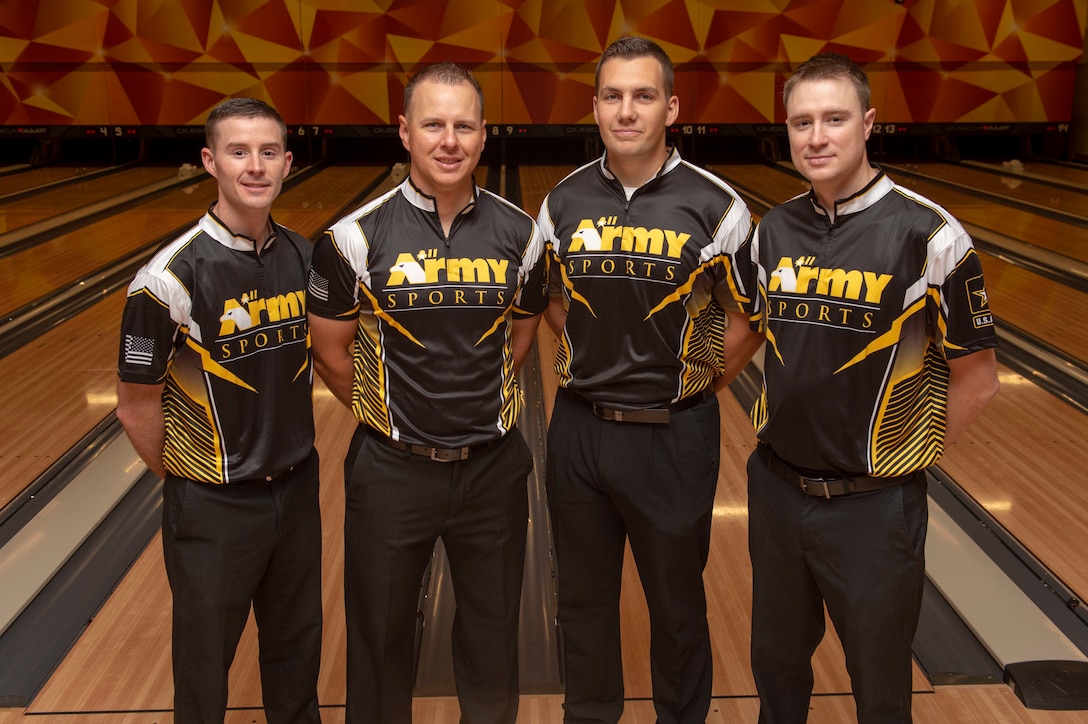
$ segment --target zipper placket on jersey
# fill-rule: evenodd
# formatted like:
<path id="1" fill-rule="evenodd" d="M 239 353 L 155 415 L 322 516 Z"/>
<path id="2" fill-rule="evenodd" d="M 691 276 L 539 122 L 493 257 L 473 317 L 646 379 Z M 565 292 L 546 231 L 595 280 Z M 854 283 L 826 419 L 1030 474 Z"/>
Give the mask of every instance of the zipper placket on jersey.
<path id="1" fill-rule="evenodd" d="M 423 210 L 428 216 L 432 224 L 432 227 L 436 234 L 443 242 L 446 249 L 450 248 L 452 238 L 463 222 L 466 211 L 476 203 L 476 199 L 474 198 L 460 210 L 454 218 L 448 236 L 443 230 L 440 217 L 438 211 L 436 201 L 432 202 L 434 205 L 434 210 L 430 211 Z"/>

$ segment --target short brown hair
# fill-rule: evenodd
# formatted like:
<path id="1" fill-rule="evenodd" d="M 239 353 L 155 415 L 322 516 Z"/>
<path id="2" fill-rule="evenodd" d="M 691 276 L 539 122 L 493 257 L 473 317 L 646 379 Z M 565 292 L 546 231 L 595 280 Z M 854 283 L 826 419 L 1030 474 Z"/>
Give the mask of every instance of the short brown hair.
<path id="1" fill-rule="evenodd" d="M 280 115 L 272 106 L 258 99 L 242 97 L 227 99 L 216 106 L 208 115 L 205 125 L 205 141 L 208 147 L 213 147 L 216 137 L 219 123 L 228 118 L 267 118 L 277 122 L 281 129 L 285 148 L 287 137 L 287 131 L 285 123 Z"/>
<path id="2" fill-rule="evenodd" d="M 595 82 L 595 93 L 599 92 L 601 69 L 606 61 L 617 58 L 624 59 L 633 59 L 643 57 L 652 57 L 660 63 L 662 70 L 665 95 L 671 98 L 674 88 L 674 69 L 670 58 L 658 44 L 651 40 L 645 38 L 632 36 L 625 36 L 614 41 L 604 51 L 596 67 Z"/>
<path id="3" fill-rule="evenodd" d="M 472 73 L 462 66 L 451 62 L 441 62 L 424 67 L 414 75 L 407 84 L 404 91 L 404 115 L 407 117 L 415 88 L 421 83 L 428 80 L 450 86 L 454 86 L 463 83 L 468 83 L 476 93 L 479 101 L 481 120 L 484 114 L 484 95 L 481 87 Z"/>
<path id="4" fill-rule="evenodd" d="M 802 81 L 844 78 L 853 84 L 863 112 L 870 108 L 871 96 L 870 86 L 866 73 L 849 57 L 836 53 L 822 53 L 814 56 L 802 64 L 785 83 L 783 89 L 783 105 L 785 106 L 795 86 Z"/>

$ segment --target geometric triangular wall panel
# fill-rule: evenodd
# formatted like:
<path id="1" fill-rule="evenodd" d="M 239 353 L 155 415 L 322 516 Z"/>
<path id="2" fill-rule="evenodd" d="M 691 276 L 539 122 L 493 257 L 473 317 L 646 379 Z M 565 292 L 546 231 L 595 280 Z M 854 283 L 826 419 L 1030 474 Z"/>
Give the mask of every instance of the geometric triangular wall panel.
<path id="1" fill-rule="evenodd" d="M 201 125 L 209 109 L 226 96 L 251 95 L 273 102 L 290 124 L 392 124 L 401 110 L 404 83 L 421 64 L 448 59 L 471 67 L 485 89 L 489 123 L 590 124 L 595 63 L 605 45 L 623 34 L 640 34 L 658 41 L 675 61 L 681 123 L 782 123 L 781 84 L 792 69 L 816 52 L 832 50 L 850 55 L 869 72 L 879 117 L 888 122 L 972 123 L 1069 121 L 1076 68 L 1082 52 L 1088 0 L 639 0 L 56 0 L 36 2 L 0 1 L 0 125 Z"/>

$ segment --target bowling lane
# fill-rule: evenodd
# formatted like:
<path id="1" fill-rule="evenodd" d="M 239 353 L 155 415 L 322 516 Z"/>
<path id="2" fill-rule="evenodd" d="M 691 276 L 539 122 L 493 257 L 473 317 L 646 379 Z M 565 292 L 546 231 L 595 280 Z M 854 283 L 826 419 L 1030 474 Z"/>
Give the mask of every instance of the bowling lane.
<path id="1" fill-rule="evenodd" d="M 0 235 L 81 207 L 132 191 L 153 183 L 177 177 L 177 167 L 148 166 L 128 169 L 104 176 L 45 190 L 27 197 L 5 204 L 0 204 Z"/>
<path id="2" fill-rule="evenodd" d="M 75 178 L 91 171 L 98 171 L 99 169 L 93 167 L 67 166 L 42 166 L 27 169 L 18 173 L 0 175 L 0 203 L 2 203 L 2 197 L 54 182 Z"/>
<path id="3" fill-rule="evenodd" d="M 916 163 L 906 167 L 911 171 L 937 180 L 950 182 L 1011 199 L 1036 205 L 1042 208 L 1073 215 L 1088 220 L 1088 194 L 1082 189 L 1063 189 L 1012 173 L 999 175 L 965 165 L 944 163 Z M 910 186 L 912 181 L 906 180 L 905 185 Z M 889 173 L 893 173 L 894 166 L 889 168 Z"/>
<path id="4" fill-rule="evenodd" d="M 940 204 L 962 222 L 969 223 L 1081 261 L 1088 263 L 1088 233 L 1081 227 L 983 199 L 968 192 L 949 188 L 938 183 L 907 177 L 897 177 L 892 169 L 888 173 L 894 180 Z"/>
<path id="5" fill-rule="evenodd" d="M 182 227 L 200 214 L 215 197 L 215 179 L 206 176 L 193 184 L 139 204 L 124 211 L 0 259 L 0 285 L 6 292 L 0 306 L 0 314 L 6 314 L 81 278 L 117 260 L 131 256 L 164 235 Z"/>
<path id="6" fill-rule="evenodd" d="M 1007 167 L 1002 163 L 994 163 L 978 161 L 963 161 L 964 165 L 972 167 L 985 169 L 1004 174 L 1012 178 L 1023 177 L 1073 187 L 1083 191 L 1088 190 L 1088 165 L 1076 165 L 1068 163 L 1030 162 L 1024 162 L 1017 168 Z"/>

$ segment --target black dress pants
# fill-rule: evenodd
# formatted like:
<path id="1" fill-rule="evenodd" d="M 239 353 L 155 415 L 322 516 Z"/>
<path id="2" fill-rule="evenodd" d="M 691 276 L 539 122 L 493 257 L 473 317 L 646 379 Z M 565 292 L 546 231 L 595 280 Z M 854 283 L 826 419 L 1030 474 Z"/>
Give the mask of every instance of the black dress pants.
<path id="1" fill-rule="evenodd" d="M 519 704 L 518 633 L 528 514 L 527 478 L 534 462 L 520 431 L 512 430 L 501 439 L 461 462 L 439 462 L 388 446 L 360 424 L 345 462 L 345 594 L 347 633 L 347 721 L 351 724 L 410 724 L 417 605 L 422 577 L 438 537 L 442 538 L 450 566 L 456 604 L 452 635 L 453 665 L 463 724 L 514 724 Z"/>
<path id="2" fill-rule="evenodd" d="M 165 564 L 173 598 L 172 641 L 175 719 L 178 724 L 222 724 L 226 708 L 228 673 L 252 606 L 258 629 L 260 671 L 265 712 L 269 724 L 320 724 L 317 695 L 322 623 L 321 592 L 321 529 L 319 503 L 318 453 L 314 451 L 302 464 L 271 482 L 258 481 L 229 485 L 212 485 L 168 475 L 164 483 L 163 540 Z"/>
<path id="3" fill-rule="evenodd" d="M 708 559 L 713 505 L 720 457 L 718 400 L 715 396 L 689 409 L 673 413 L 667 425 L 602 420 L 568 391 L 559 389 L 548 434 L 547 494 L 557 555 L 558 609 L 562 635 L 565 685 L 564 720 L 567 724 L 597 722 L 615 724 L 623 713 L 624 699 L 620 638 L 619 603 L 625 543 L 629 540 L 647 600 L 651 632 L 650 660 L 655 710 L 660 724 L 703 724 L 709 709 L 712 683 L 712 660 L 702 573 Z"/>
<path id="4" fill-rule="evenodd" d="M 752 667 L 761 704 L 759 721 L 766 724 L 802 724 L 806 721 L 813 682 L 811 657 L 825 634 L 824 604 L 843 645 L 860 724 L 909 724 L 911 719 L 912 644 L 920 610 L 925 571 L 924 550 L 928 518 L 925 474 L 922 470 L 903 483 L 882 489 L 826 499 L 802 492 L 796 476 L 785 476 L 768 466 L 762 446 L 749 459 L 749 540 L 753 571 L 752 634 Z"/>

